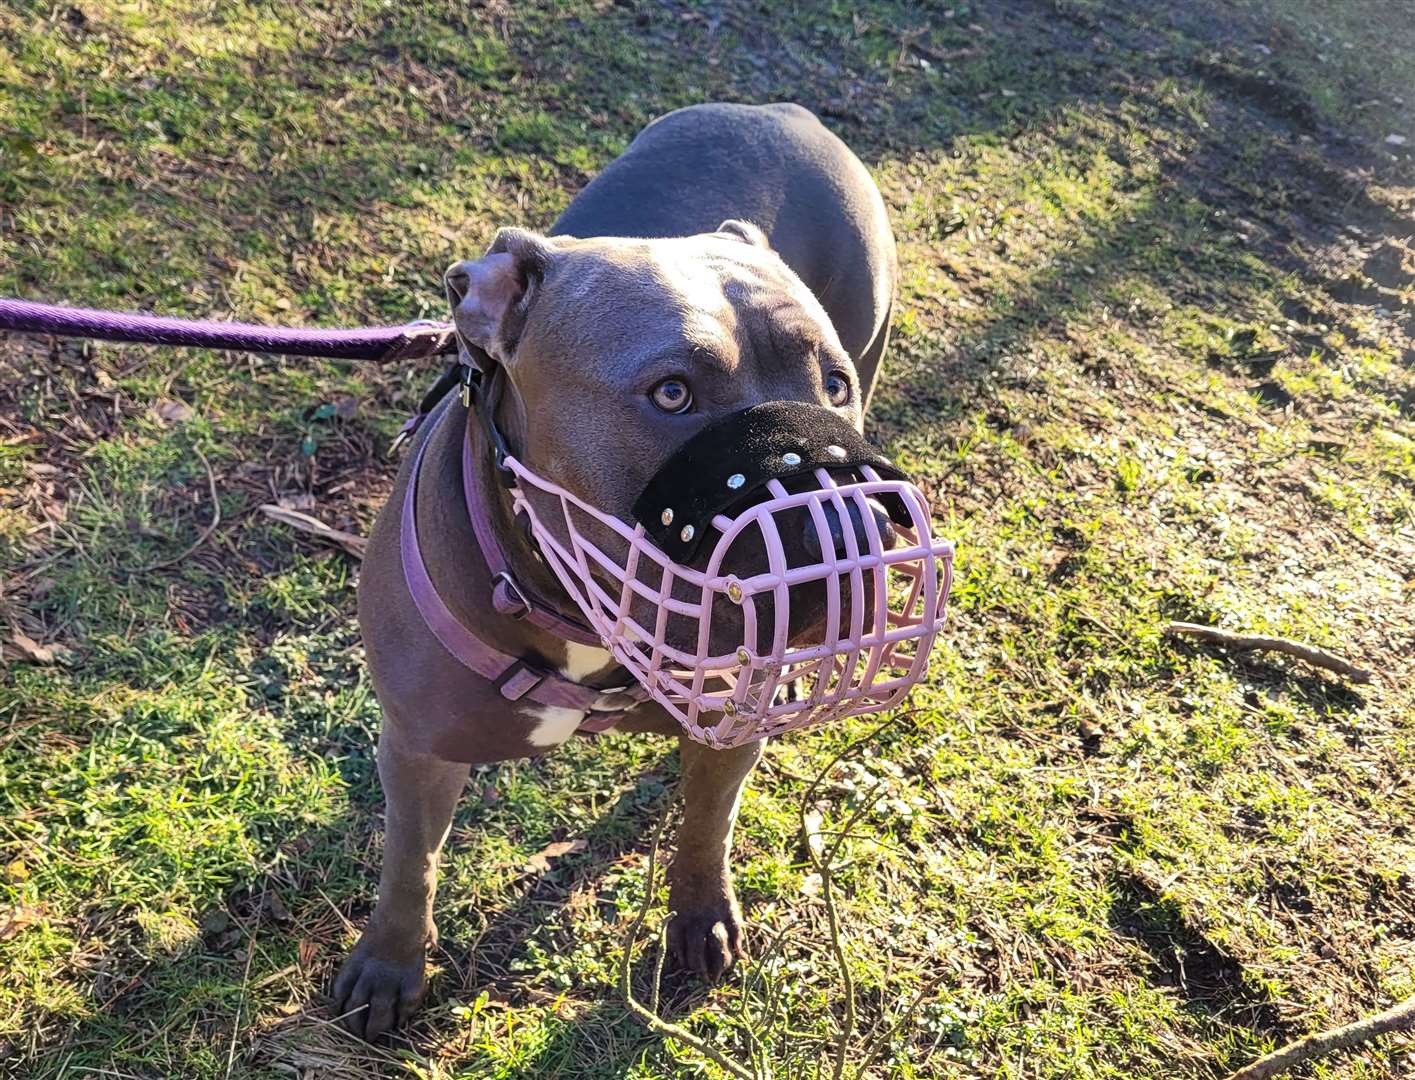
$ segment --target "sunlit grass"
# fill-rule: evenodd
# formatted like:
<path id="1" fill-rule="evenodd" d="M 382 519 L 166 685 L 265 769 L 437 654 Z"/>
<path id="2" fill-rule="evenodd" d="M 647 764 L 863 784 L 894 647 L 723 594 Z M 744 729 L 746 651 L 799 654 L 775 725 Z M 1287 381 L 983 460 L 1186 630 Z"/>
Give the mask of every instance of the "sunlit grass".
<path id="1" fill-rule="evenodd" d="M 441 266 L 481 249 L 499 224 L 546 225 L 575 190 L 657 112 L 701 98 L 798 99 L 818 109 L 875 169 L 900 241 L 902 283 L 894 343 L 870 429 L 925 486 L 960 553 L 950 627 L 911 715 L 828 776 L 820 811 L 837 828 L 873 793 L 834 879 L 865 1033 L 882 1036 L 921 990 L 918 1015 L 882 1045 L 874 1074 L 894 1077 L 1209 1078 L 1286 1035 L 1387 1003 L 1415 981 L 1409 662 L 1415 395 L 1397 321 L 1322 292 L 1330 250 L 1382 224 L 1373 184 L 1331 209 L 1316 143 L 1197 62 L 1266 64 L 1241 14 L 1172 13 L 1078 0 L 1049 8 L 820 3 L 772 10 L 585 3 L 534 6 L 173 4 L 12 5 L 0 13 L 0 293 L 192 314 L 335 325 L 437 315 Z M 393 475 L 384 447 L 432 373 L 99 345 L 89 350 L 6 341 L 0 523 L 6 620 L 68 649 L 54 664 L 8 663 L 0 692 L 0 1060 L 36 1077 L 104 1068 L 142 1076 L 272 1075 L 637 1078 L 714 1074 L 634 1023 L 617 1003 L 617 963 L 645 887 L 646 840 L 677 777 L 669 743 L 617 736 L 570 744 L 550 758 L 475 769 L 446 856 L 432 997 L 407 1042 L 376 1054 L 330 1032 L 318 996 L 370 907 L 381 838 L 371 752 L 379 719 L 352 618 L 356 565 L 262 520 L 258 503 L 302 495 L 339 526 L 366 531 Z M 669 987 L 676 1019 L 740 1052 L 748 1016 L 779 994 L 782 1026 L 762 1037 L 782 1075 L 812 1075 L 839 1021 L 841 985 L 799 830 L 805 783 L 872 724 L 864 719 L 778 744 L 742 804 L 737 882 L 758 946 L 782 936 L 767 966 L 713 988 Z M 1362 31 L 1328 4 L 1279 11 L 1292 83 L 1320 115 L 1383 136 L 1402 69 L 1326 71 L 1310 55 Z M 1357 656 L 1382 674 L 1359 694 L 1285 660 L 1237 659 L 1163 638 L 1174 617 L 1292 636 Z M 1324 1080 L 1404 1076 L 1399 1043 L 1318 1069 Z M 590 842 L 542 876 L 526 873 L 527 857 L 567 836 Z M 189 552 L 213 512 L 206 461 L 217 481 L 221 528 Z"/>

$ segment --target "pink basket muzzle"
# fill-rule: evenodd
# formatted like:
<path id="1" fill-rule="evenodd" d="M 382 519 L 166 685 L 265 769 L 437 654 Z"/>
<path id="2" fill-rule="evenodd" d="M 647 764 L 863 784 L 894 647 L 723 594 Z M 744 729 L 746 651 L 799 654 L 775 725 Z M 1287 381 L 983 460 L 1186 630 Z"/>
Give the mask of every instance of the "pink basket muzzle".
<path id="1" fill-rule="evenodd" d="M 690 737 L 711 747 L 726 748 L 826 721 L 893 707 L 924 677 L 931 647 L 944 621 L 954 549 L 950 542 L 932 535 L 930 509 L 921 491 L 907 480 L 883 478 L 867 465 L 843 481 L 824 466 L 788 482 L 768 480 L 757 502 L 732 515 L 718 513 L 710 519 L 714 535 L 702 539 L 701 569 L 675 561 L 638 525 L 604 513 L 508 456 L 505 463 L 515 476 L 514 511 L 528 515 L 532 534 L 549 566 L 612 654 L 680 724 Z"/>

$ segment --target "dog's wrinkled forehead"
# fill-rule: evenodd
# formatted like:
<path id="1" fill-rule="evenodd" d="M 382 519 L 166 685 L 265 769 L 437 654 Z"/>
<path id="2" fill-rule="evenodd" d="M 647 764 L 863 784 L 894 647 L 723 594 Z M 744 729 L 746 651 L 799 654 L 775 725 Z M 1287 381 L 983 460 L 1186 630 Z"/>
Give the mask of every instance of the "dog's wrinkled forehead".
<path id="1" fill-rule="evenodd" d="M 732 370 L 742 363 L 765 365 L 795 362 L 802 354 L 824 349 L 843 354 L 832 325 L 812 293 L 769 248 L 716 234 L 647 241 L 603 240 L 564 241 L 557 267 L 544 281 L 545 320 L 532 316 L 527 325 L 527 344 L 554 338 L 555 352 L 569 351 L 621 370 L 676 348 L 701 349 Z"/>

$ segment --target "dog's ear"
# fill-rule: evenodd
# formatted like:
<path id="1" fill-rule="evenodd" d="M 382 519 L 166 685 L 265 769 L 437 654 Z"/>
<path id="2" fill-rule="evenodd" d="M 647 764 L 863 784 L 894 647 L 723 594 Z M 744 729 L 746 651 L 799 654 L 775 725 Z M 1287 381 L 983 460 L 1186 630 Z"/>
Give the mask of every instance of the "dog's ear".
<path id="1" fill-rule="evenodd" d="M 444 276 L 445 289 L 459 338 L 471 349 L 480 351 L 498 362 L 507 363 L 514 353 L 529 312 L 556 254 L 551 242 L 546 237 L 520 228 L 503 228 L 497 234 L 485 255 L 478 260 L 458 262 L 449 267 Z"/>
<path id="2" fill-rule="evenodd" d="M 757 226 L 747 221 L 738 219 L 726 219 L 715 232 L 720 235 L 724 235 L 763 248 L 769 248 L 769 242 L 765 233 Z"/>

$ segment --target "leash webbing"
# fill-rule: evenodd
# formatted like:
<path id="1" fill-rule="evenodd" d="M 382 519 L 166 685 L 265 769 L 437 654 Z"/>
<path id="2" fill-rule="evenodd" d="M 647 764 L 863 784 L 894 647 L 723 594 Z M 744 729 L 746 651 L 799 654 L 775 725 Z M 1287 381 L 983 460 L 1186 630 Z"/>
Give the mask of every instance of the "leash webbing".
<path id="1" fill-rule="evenodd" d="M 455 337 L 451 325 L 424 321 L 395 326 L 345 329 L 274 327 L 243 323 L 177 319 L 170 317 L 43 304 L 20 299 L 0 297 L 0 331 L 6 331 L 146 344 L 197 347 L 292 356 L 381 361 L 425 358 L 457 351 Z"/>

